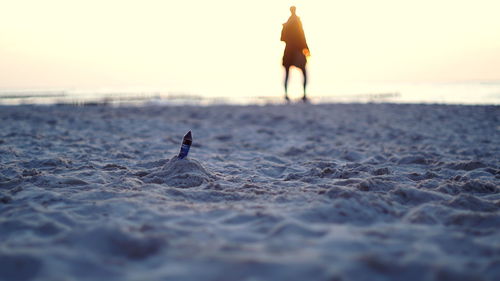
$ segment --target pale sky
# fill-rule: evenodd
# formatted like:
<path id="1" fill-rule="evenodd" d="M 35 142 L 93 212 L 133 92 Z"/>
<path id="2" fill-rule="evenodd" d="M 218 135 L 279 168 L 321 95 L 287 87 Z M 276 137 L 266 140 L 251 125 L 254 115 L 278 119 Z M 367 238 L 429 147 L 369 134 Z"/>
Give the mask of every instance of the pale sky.
<path id="1" fill-rule="evenodd" d="M 235 93 L 262 95 L 281 93 L 283 72 L 281 61 L 284 43 L 280 41 L 281 24 L 288 19 L 290 5 L 297 5 L 297 14 L 301 17 L 312 56 L 309 62 L 310 91 L 327 91 L 337 83 L 375 81 L 436 82 L 472 80 L 500 80 L 500 0 L 360 0 L 340 1 L 310 0 L 306 1 L 268 0 L 241 1 L 233 0 L 192 0 L 188 1 L 158 0 L 37 0 L 0 0 L 0 88 L 116 88 L 139 87 L 191 92 L 200 94 Z M 301 81 L 297 71 L 292 78 Z"/>

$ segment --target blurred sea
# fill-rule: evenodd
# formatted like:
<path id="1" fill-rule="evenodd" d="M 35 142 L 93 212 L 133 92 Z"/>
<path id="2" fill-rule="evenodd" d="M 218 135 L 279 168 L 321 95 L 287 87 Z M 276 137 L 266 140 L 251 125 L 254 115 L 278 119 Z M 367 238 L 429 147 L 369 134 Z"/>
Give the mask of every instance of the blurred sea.
<path id="1" fill-rule="evenodd" d="M 283 103 L 283 93 L 265 93 L 253 95 L 248 94 L 236 95 L 232 93 L 220 93 L 220 95 L 172 91 L 165 89 L 60 89 L 0 89 L 0 104 L 5 105 L 36 104 L 73 104 L 77 105 L 110 104 L 118 105 L 123 104 L 151 104 L 192 105 L 237 104 L 242 105 L 251 104 Z M 479 104 L 500 105 L 500 81 L 486 82 L 429 83 L 373 83 L 347 84 L 339 85 L 327 91 L 321 92 L 315 87 L 308 94 L 313 103 L 348 103 L 355 102 L 424 103 L 455 104 Z"/>

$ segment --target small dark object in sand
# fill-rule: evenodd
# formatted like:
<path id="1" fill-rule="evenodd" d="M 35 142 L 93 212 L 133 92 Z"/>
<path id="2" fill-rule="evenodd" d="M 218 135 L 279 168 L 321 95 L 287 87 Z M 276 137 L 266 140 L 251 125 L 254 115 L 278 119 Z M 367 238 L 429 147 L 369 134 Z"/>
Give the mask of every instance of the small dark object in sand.
<path id="1" fill-rule="evenodd" d="M 192 143 L 192 134 L 190 130 L 183 138 L 183 139 L 180 151 L 178 157 L 180 159 L 184 159 L 188 155 L 190 147 Z"/>

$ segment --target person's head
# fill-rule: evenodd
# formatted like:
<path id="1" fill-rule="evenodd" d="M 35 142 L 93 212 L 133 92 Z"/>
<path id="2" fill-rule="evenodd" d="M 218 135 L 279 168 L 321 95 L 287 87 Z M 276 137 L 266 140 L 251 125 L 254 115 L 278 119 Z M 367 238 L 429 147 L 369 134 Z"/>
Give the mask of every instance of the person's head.
<path id="1" fill-rule="evenodd" d="M 290 9 L 290 10 L 293 16 L 294 14 L 295 16 L 296 11 L 296 7 L 295 6 L 291 6 Z"/>

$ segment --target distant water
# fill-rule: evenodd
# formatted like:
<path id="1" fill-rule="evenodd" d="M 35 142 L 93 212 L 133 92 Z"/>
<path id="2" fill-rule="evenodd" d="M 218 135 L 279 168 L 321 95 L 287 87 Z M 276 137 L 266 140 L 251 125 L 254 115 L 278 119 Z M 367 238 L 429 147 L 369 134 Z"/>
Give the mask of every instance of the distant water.
<path id="1" fill-rule="evenodd" d="M 91 104 L 147 104 L 152 103 L 178 105 L 190 104 L 195 105 L 228 104 L 257 104 L 278 103 L 282 102 L 282 93 L 255 95 L 244 94 L 238 95 L 231 93 L 221 93 L 220 95 L 184 92 L 173 92 L 166 89 L 110 89 L 106 90 L 58 89 L 0 89 L 0 104 L 5 105 L 34 104 L 74 104 L 78 105 Z M 500 105 L 500 81 L 494 82 L 438 83 L 381 83 L 338 85 L 328 90 L 319 90 L 312 85 L 309 95 L 313 103 L 352 102 L 430 103 L 453 104 L 487 104 Z"/>

